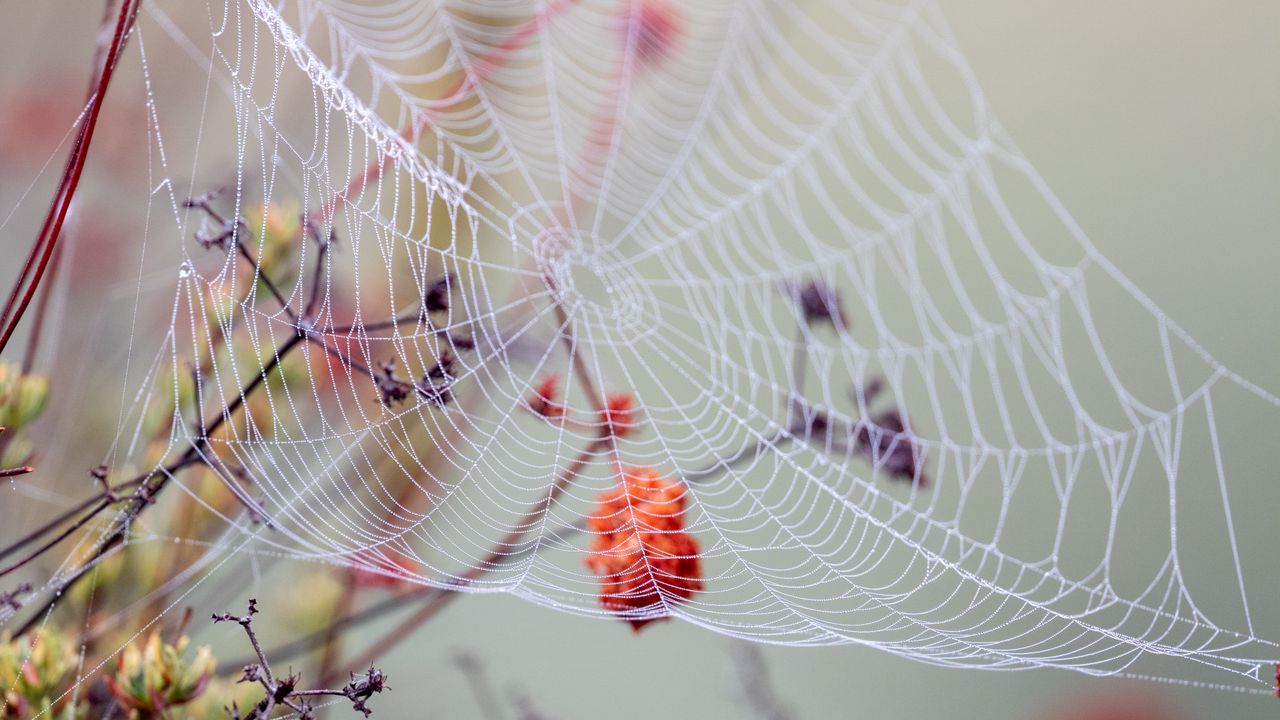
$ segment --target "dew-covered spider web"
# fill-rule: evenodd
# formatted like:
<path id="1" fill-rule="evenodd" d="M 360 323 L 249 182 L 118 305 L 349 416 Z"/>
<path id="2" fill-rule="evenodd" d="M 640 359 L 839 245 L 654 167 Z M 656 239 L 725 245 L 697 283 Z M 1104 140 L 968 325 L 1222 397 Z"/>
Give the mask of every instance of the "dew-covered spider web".
<path id="1" fill-rule="evenodd" d="M 931 2 L 603 1 L 210 0 L 206 5 L 147 0 L 130 52 L 147 90 L 145 145 L 152 179 L 122 420 L 108 465 L 146 471 L 196 448 L 210 470 L 173 473 L 173 486 L 220 521 L 178 586 L 215 564 L 278 562 L 359 570 L 394 582 L 511 594 L 563 611 L 608 618 L 599 578 L 584 562 L 584 519 L 616 482 L 616 465 L 651 468 L 687 487 L 683 526 L 699 543 L 703 589 L 685 600 L 665 592 L 638 617 L 674 616 L 732 636 L 786 645 L 863 644 L 938 665 L 1010 669 L 1057 667 L 1267 693 L 1276 671 L 1275 477 L 1265 452 L 1278 427 L 1280 399 L 1216 361 L 1104 258 L 1001 128 L 939 10 Z M 634 394 L 636 428 L 595 454 L 594 392 Z M 844 320 L 805 317 L 794 288 L 812 281 L 840 304 Z M 541 378 L 558 376 L 569 423 L 529 411 Z M 169 542 L 138 521 L 130 543 Z M 561 490 L 556 481 L 581 455 L 583 467 Z M 225 487 L 239 498 L 229 505 L 208 498 Z M 203 209 L 184 202 L 221 189 Z"/>

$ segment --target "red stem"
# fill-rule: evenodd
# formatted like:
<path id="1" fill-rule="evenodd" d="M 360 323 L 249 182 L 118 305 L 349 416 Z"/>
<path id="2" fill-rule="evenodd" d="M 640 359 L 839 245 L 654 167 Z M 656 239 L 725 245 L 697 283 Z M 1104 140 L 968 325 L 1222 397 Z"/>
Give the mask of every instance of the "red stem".
<path id="1" fill-rule="evenodd" d="M 60 260 L 63 254 L 63 246 L 58 246 L 54 251 L 50 264 L 48 281 L 44 285 L 36 305 L 22 365 L 22 374 L 28 374 L 32 371 L 38 351 L 42 336 L 42 332 L 47 311 L 56 282 L 57 275 L 60 265 Z"/>
<path id="2" fill-rule="evenodd" d="M 6 347 L 43 277 L 79 183 L 106 93 L 125 42 L 134 25 L 141 0 L 126 0 L 121 6 L 111 46 L 105 59 L 87 117 L 79 132 L 68 163 L 41 230 L 0 318 L 5 325 L 0 341 L 0 353 Z M 15 308 L 15 301 L 34 265 L 34 275 Z"/>

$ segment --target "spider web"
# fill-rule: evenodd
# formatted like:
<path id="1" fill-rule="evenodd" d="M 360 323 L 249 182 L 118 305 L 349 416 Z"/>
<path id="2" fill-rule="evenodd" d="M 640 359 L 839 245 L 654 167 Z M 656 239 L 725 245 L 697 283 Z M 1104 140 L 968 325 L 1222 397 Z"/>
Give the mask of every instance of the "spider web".
<path id="1" fill-rule="evenodd" d="M 136 346 L 112 465 L 148 468 L 148 418 L 168 407 L 166 458 L 192 447 L 219 409 L 243 399 L 250 412 L 202 449 L 217 479 L 241 498 L 231 511 L 203 499 L 198 480 L 175 474 L 176 484 L 226 523 L 201 563 L 281 559 L 361 568 L 403 582 L 514 595 L 564 611 L 600 617 L 599 579 L 583 565 L 582 519 L 615 481 L 614 460 L 687 482 L 686 529 L 701 541 L 705 590 L 645 609 L 755 641 L 807 645 L 860 643 L 939 665 L 1010 669 L 1056 667 L 1266 693 L 1279 653 L 1255 604 L 1275 590 L 1269 524 L 1275 489 L 1243 484 L 1268 471 L 1257 438 L 1274 436 L 1280 399 L 1219 364 L 1111 265 L 1086 237 L 994 118 L 942 15 L 932 3 L 703 1 L 672 6 L 673 31 L 643 29 L 643 5 L 617 0 L 537 3 L 491 0 L 446 3 L 226 0 L 195 14 L 156 0 L 135 37 L 148 90 L 148 143 L 154 180 L 137 323 L 168 323 L 164 341 L 151 359 Z M 192 241 L 211 221 L 182 200 L 223 184 L 227 214 L 250 216 L 246 244 L 257 258 L 271 252 L 253 204 L 295 202 L 337 240 L 327 255 L 308 242 L 270 268 Z M 570 411 L 591 414 L 582 372 L 609 391 L 634 392 L 643 422 L 549 501 L 556 478 L 594 438 L 591 428 L 543 422 L 524 408 L 543 374 L 563 375 Z M 901 483 L 875 458 L 841 451 L 853 427 L 889 433 L 873 421 L 886 403 L 904 416 L 925 476 Z M 383 405 L 376 380 L 353 370 L 393 359 L 404 378 L 425 376 L 450 354 L 455 400 L 441 408 L 420 397 Z M 785 286 L 811 277 L 840 290 L 849 327 L 806 326 Z M 332 351 L 308 342 L 279 359 L 314 289 L 311 323 Z M 418 313 L 437 279 L 448 276 L 452 305 L 443 316 Z M 279 360 L 285 376 L 247 397 L 242 389 Z M 269 270 L 285 273 L 283 306 L 258 286 Z M 360 192 L 342 190 L 386 156 L 386 168 Z M 199 108 L 183 111 L 192 76 L 208 82 Z M 231 353 L 216 349 L 219 336 L 246 338 Z M 194 398 L 183 380 L 202 356 Z M 585 362 L 572 365 L 563 339 L 570 336 Z M 138 528 L 131 543 L 169 541 Z"/>

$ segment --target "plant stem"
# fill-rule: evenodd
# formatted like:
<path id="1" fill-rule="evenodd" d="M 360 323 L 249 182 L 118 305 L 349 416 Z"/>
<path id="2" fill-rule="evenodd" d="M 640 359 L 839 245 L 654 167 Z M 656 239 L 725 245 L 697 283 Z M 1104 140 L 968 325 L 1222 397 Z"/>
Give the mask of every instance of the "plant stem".
<path id="1" fill-rule="evenodd" d="M 90 105 L 88 114 L 77 136 L 67 164 L 41 230 L 0 316 L 0 322 L 4 327 L 0 337 L 0 353 L 6 347 L 40 283 L 48 266 L 73 198 L 78 187 L 110 81 L 118 64 L 119 57 L 135 23 L 141 0 L 124 0 L 120 9 L 111 46 L 103 61 L 96 90 Z M 21 288 L 29 279 L 29 283 L 24 293 Z"/>

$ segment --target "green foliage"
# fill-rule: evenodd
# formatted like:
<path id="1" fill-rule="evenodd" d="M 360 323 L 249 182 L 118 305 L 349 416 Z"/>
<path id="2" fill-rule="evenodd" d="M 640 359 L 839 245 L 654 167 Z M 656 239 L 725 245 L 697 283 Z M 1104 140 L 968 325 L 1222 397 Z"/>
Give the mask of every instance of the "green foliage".
<path id="1" fill-rule="evenodd" d="M 48 381 L 46 377 L 34 374 L 23 374 L 15 364 L 0 361 L 0 427 L 5 427 L 11 430 L 19 430 L 39 417 L 45 407 L 48 394 Z"/>
<path id="2" fill-rule="evenodd" d="M 73 720 L 84 716 L 84 712 L 70 699 L 71 679 L 78 662 L 78 655 L 71 641 L 55 629 L 47 628 L 15 640 L 6 635 L 0 641 L 0 687 L 4 690 L 3 701 L 0 705 L 0 719 L 25 718 L 43 714 L 57 720 Z"/>
<path id="3" fill-rule="evenodd" d="M 121 707 L 133 718 L 149 718 L 167 716 L 170 709 L 192 702 L 204 693 L 215 668 L 214 658 L 208 647 L 201 647 L 189 663 L 185 658 L 188 639 L 182 636 L 175 645 L 162 642 L 159 635 L 153 633 L 142 647 L 131 643 L 121 654 L 117 672 L 106 679 L 107 685 Z"/>

